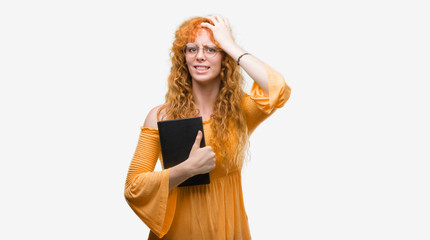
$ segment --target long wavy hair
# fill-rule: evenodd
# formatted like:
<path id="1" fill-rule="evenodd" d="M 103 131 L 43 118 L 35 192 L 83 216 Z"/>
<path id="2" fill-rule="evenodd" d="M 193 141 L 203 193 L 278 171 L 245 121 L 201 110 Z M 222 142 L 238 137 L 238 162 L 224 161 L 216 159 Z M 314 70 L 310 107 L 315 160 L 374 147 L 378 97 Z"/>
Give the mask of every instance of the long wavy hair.
<path id="1" fill-rule="evenodd" d="M 223 53 L 220 75 L 221 79 L 220 89 L 211 118 L 211 126 L 213 134 L 213 138 L 206 143 L 211 146 L 216 154 L 217 164 L 221 164 L 228 170 L 242 166 L 244 157 L 248 146 L 248 132 L 245 115 L 241 107 L 242 98 L 244 94 L 243 87 L 243 77 L 235 60 L 228 55 Z M 179 119 L 183 118 L 200 116 L 200 114 L 194 103 L 192 91 L 192 80 L 187 67 L 183 51 L 184 45 L 190 42 L 194 42 L 199 31 L 202 30 L 201 23 L 204 22 L 212 23 L 210 20 L 202 17 L 195 17 L 183 22 L 175 33 L 175 39 L 170 54 L 172 64 L 170 74 L 168 78 L 168 90 L 165 96 L 165 102 L 159 109 L 157 115 L 159 120 Z M 210 35 L 211 41 L 219 47 L 219 43 L 214 39 L 213 34 L 210 29 L 204 28 Z"/>

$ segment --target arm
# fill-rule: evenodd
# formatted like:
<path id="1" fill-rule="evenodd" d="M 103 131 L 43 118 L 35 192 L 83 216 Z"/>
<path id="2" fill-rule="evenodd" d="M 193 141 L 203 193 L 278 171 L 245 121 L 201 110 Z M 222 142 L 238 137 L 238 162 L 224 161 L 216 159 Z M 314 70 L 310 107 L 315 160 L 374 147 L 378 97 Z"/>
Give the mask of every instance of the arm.
<path id="1" fill-rule="evenodd" d="M 155 128 L 141 127 L 141 130 L 135 152 L 131 161 L 128 172 L 124 192 L 125 198 L 130 207 L 141 220 L 160 238 L 168 231 L 172 222 L 175 211 L 177 191 L 169 191 L 169 169 L 161 171 L 154 171 L 154 169 L 160 153 L 160 146 L 158 132 Z"/>
<path id="2" fill-rule="evenodd" d="M 241 56 L 240 61 L 240 65 L 245 71 L 254 81 L 250 95 L 246 94 L 242 101 L 242 106 L 247 117 L 248 130 L 251 134 L 256 127 L 274 112 L 278 108 L 282 107 L 289 98 L 291 93 L 290 87 L 286 84 L 284 79 L 281 74 L 280 74 L 254 56 L 250 55 L 241 55 L 246 52 L 238 46 L 233 39 L 230 27 L 227 20 L 215 15 L 207 17 L 214 24 L 202 23 L 202 26 L 210 29 L 213 33 L 215 40 L 219 43 L 221 48 L 234 59 L 237 60 Z"/>
<path id="3" fill-rule="evenodd" d="M 220 17 L 220 16 L 215 15 L 207 17 L 209 19 L 214 23 L 213 25 L 208 23 L 202 23 L 202 26 L 209 28 L 213 32 L 215 40 L 219 43 L 224 52 L 225 52 L 237 61 L 240 56 L 246 52 L 241 48 L 237 45 L 233 38 L 231 30 L 229 24 L 227 20 Z M 269 95 L 269 87 L 267 75 L 266 68 L 265 64 L 255 56 L 249 54 L 241 57 L 240 61 L 240 65 L 245 71 L 262 89 L 264 93 L 268 98 Z"/>

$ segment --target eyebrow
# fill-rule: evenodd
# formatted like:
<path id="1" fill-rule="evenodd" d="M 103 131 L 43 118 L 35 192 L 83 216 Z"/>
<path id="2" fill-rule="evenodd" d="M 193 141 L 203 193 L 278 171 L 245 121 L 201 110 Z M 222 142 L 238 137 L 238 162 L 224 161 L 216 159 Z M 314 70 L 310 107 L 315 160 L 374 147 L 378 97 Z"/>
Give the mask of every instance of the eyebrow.
<path id="1" fill-rule="evenodd" d="M 216 48 L 218 47 L 214 44 L 202 44 L 203 47 L 209 47 Z M 195 43 L 191 43 L 194 44 L 195 46 L 199 46 Z"/>

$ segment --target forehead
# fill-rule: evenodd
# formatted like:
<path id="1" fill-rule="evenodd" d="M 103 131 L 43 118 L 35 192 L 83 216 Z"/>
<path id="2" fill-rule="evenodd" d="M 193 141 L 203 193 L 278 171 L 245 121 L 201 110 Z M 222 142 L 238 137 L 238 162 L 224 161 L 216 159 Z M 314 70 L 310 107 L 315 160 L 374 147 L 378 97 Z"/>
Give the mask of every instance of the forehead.
<path id="1" fill-rule="evenodd" d="M 216 45 L 212 42 L 210 33 L 204 29 L 201 29 L 196 35 L 193 43 L 197 45 Z"/>

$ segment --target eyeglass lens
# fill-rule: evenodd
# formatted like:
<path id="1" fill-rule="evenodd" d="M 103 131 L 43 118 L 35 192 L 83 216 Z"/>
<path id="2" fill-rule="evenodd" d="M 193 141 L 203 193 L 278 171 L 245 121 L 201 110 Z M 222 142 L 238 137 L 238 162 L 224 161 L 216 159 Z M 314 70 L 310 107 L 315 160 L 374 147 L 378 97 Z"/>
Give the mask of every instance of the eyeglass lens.
<path id="1" fill-rule="evenodd" d="M 198 52 L 201 48 L 192 43 L 189 43 L 185 45 L 184 49 L 184 53 L 188 56 L 192 57 L 196 56 Z M 203 46 L 203 54 L 208 57 L 212 57 L 216 55 L 219 50 L 215 47 L 209 46 Z"/>

